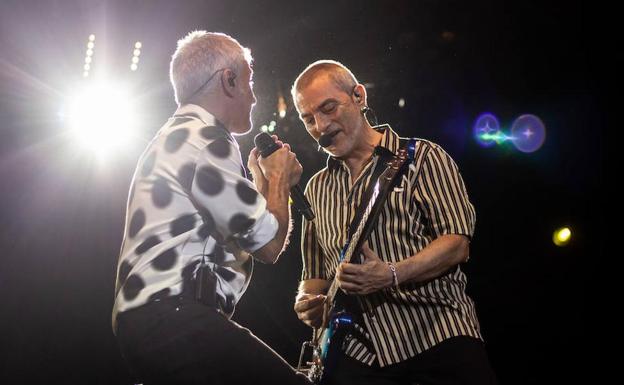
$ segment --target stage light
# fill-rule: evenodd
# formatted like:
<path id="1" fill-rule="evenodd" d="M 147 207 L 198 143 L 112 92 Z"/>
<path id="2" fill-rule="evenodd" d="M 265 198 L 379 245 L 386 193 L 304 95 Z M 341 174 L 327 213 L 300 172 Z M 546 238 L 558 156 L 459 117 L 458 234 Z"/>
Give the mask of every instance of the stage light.
<path id="1" fill-rule="evenodd" d="M 279 117 L 283 119 L 286 115 L 287 110 L 287 106 L 285 100 L 285 99 L 281 93 L 278 96 L 277 110 L 278 110 Z"/>
<path id="2" fill-rule="evenodd" d="M 400 98 L 398 102 L 398 106 L 401 108 L 403 108 L 404 107 L 406 103 L 404 98 Z"/>
<path id="3" fill-rule="evenodd" d="M 95 40 L 95 36 L 96 35 L 92 34 L 88 37 L 87 48 L 85 55 L 85 63 L 83 67 L 84 71 L 83 73 L 83 77 L 87 78 L 89 74 L 89 70 L 91 69 L 90 63 L 92 62 L 92 57 L 94 53 Z"/>
<path id="4" fill-rule="evenodd" d="M 136 71 L 138 69 L 139 57 L 140 53 L 141 55 L 141 46 L 142 46 L 141 42 L 137 41 L 134 46 L 133 55 L 132 60 L 131 58 L 131 63 L 130 67 L 132 71 Z"/>
<path id="5" fill-rule="evenodd" d="M 555 245 L 562 247 L 562 246 L 566 246 L 569 242 L 572 234 L 570 228 L 566 227 L 562 227 L 564 228 L 557 229 L 553 234 L 553 241 Z"/>
<path id="6" fill-rule="evenodd" d="M 131 96 L 122 88 L 109 83 L 98 83 L 85 88 L 77 92 L 68 102 L 65 115 L 68 126 L 74 140 L 80 145 L 90 150 L 98 156 L 102 156 L 112 149 L 118 149 L 126 145 L 136 129 L 135 109 L 134 109 Z"/>

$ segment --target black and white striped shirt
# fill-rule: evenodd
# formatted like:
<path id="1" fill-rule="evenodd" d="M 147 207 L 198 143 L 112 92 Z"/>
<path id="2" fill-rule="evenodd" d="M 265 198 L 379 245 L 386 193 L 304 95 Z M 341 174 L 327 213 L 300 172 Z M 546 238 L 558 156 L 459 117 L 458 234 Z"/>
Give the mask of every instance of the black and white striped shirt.
<path id="1" fill-rule="evenodd" d="M 358 327 L 361 334 L 347 338 L 343 347 L 347 355 L 370 365 L 376 360 L 381 367 L 408 359 L 451 337 L 464 335 L 482 339 L 473 301 L 465 294 L 466 276 L 458 266 L 442 276 L 427 282 L 402 284 L 399 291 L 385 290 L 359 297 L 364 325 Z M 417 254 L 438 237 L 448 234 L 461 234 L 471 237 L 474 231 L 475 213 L 457 166 L 451 157 L 440 146 L 419 138 L 416 142 L 415 158 L 399 187 L 390 193 L 369 239 L 370 248 L 385 262 L 396 262 Z M 326 167 L 311 178 L 306 188 L 306 194 L 316 214 L 315 221 L 303 220 L 302 243 L 303 267 L 302 279 L 333 279 L 349 227 L 369 182 L 377 157 L 373 157 L 353 184 L 348 168 L 340 161 L 330 157 Z M 400 138 L 388 125 L 376 127 L 383 132 L 379 150 L 395 153 L 400 146 Z"/>

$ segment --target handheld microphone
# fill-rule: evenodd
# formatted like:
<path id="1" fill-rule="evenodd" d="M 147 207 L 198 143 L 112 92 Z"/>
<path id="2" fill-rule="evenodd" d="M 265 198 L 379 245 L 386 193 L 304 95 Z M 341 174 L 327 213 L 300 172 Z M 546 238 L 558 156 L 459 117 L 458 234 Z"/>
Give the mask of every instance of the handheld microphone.
<path id="1" fill-rule="evenodd" d="M 296 209 L 308 220 L 313 220 L 315 216 L 310 204 L 299 185 L 294 185 L 290 191 L 290 196 Z M 270 135 L 263 132 L 255 136 L 254 141 L 256 147 L 260 153 L 261 156 L 265 158 L 269 156 L 274 152 L 280 148 Z"/>

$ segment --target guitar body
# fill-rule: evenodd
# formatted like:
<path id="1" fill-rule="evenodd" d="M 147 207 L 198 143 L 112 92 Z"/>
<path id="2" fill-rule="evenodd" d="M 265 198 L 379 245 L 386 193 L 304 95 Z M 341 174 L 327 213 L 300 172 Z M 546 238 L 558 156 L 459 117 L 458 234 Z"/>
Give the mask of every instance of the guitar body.
<path id="1" fill-rule="evenodd" d="M 328 328 L 322 329 L 318 344 L 318 348 L 314 350 L 311 372 L 317 374 L 310 378 L 315 384 L 324 384 L 326 380 L 331 373 L 339 356 L 342 355 L 341 349 L 344 339 L 352 329 L 353 323 L 353 318 L 352 314 L 344 310 L 332 311 L 329 317 Z"/>

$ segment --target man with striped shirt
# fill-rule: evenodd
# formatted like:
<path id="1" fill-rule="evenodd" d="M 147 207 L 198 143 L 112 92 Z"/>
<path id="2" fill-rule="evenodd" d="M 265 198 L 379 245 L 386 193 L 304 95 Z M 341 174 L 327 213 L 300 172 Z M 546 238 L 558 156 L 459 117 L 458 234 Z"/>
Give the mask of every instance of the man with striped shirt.
<path id="1" fill-rule="evenodd" d="M 341 348 L 344 352 L 329 379 L 330 384 L 354 383 L 366 384 L 492 384 L 496 382 L 485 351 L 473 302 L 465 293 L 466 277 L 458 265 L 469 258 L 469 242 L 474 230 L 475 214 L 456 164 L 440 146 L 422 139 L 416 140 L 414 159 L 399 186 L 389 194 L 370 237 L 362 249 L 362 264 L 340 263 L 340 252 L 347 239 L 347 231 L 359 207 L 367 203 L 361 201 L 380 154 L 396 152 L 401 146 L 399 136 L 387 125 L 372 127 L 366 119 L 366 90 L 346 67 L 338 62 L 326 60 L 312 63 L 297 78 L 292 89 L 292 95 L 301 119 L 312 137 L 324 145 L 329 156 L 326 167 L 311 178 L 305 192 L 317 216 L 313 222 L 304 219 L 302 234 L 303 274 L 294 308 L 301 320 L 311 327 L 321 326 L 326 291 L 334 277 L 346 294 L 357 299 L 361 313 L 357 317 L 354 331 L 346 337 Z"/>

